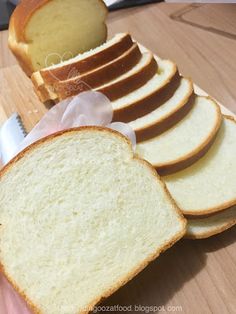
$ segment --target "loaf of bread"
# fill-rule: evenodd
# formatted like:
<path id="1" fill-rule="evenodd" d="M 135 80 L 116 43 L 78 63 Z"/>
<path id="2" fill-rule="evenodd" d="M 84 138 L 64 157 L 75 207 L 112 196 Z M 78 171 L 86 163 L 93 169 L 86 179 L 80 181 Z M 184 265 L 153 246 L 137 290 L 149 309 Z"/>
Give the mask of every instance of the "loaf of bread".
<path id="1" fill-rule="evenodd" d="M 105 21 L 107 14 L 106 6 L 102 0 L 22 0 L 13 13 L 10 21 L 9 30 L 9 46 L 13 53 L 16 57 L 25 73 L 29 76 L 35 71 L 60 62 L 73 57 L 80 53 L 87 51 L 100 45 L 106 40 L 107 32 Z"/>
<path id="2" fill-rule="evenodd" d="M 96 127 L 83 127 L 62 132 L 45 138 L 30 146 L 9 163 L 0 173 L 0 198 L 1 244 L 0 257 L 2 270 L 13 285 L 36 313 L 63 314 L 88 313 L 96 303 L 108 296 L 132 278 L 163 251 L 172 245 L 186 233 L 186 222 L 163 183 L 149 163 L 134 156 L 130 143 L 123 135 L 108 129 Z"/>

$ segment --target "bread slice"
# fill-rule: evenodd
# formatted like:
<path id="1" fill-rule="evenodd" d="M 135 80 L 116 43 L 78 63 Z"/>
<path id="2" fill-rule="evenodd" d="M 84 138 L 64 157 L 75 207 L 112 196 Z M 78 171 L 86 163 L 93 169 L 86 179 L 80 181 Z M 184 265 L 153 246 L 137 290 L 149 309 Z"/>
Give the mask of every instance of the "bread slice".
<path id="1" fill-rule="evenodd" d="M 236 206 L 234 206 L 222 212 L 218 213 L 215 214 L 210 217 L 198 219 L 189 219 L 188 221 L 187 228 L 187 232 L 185 236 L 186 238 L 195 239 L 202 239 L 207 238 L 222 232 L 228 229 L 236 224 Z"/>
<path id="2" fill-rule="evenodd" d="M 230 207 L 236 205 L 236 123 L 234 118 L 225 116 L 222 125 L 215 141 L 206 155 L 188 168 L 172 175 L 164 177 L 164 179 L 170 192 L 184 214 L 191 218 L 191 216 L 206 215 L 221 211 Z M 201 128 L 201 124 L 199 124 L 199 129 Z"/>
<path id="3" fill-rule="evenodd" d="M 194 101 L 193 83 L 190 79 L 182 78 L 179 86 L 172 96 L 166 102 L 156 109 L 150 113 L 133 121 L 129 122 L 129 124 L 136 133 L 137 142 L 141 142 L 149 139 L 162 133 L 170 128 L 181 120 L 191 109 L 193 105 Z"/>
<path id="4" fill-rule="evenodd" d="M 147 83 L 131 93 L 112 102 L 113 110 L 113 120 L 116 121 L 129 122 L 136 119 L 141 117 L 151 112 L 166 102 L 174 93 L 178 87 L 180 83 L 180 77 L 176 65 L 172 62 L 168 60 L 163 60 L 156 58 L 157 63 L 158 67 L 158 71 L 156 75 L 151 78 Z"/>
<path id="5" fill-rule="evenodd" d="M 51 85 L 39 84 L 43 83 L 37 78 L 38 72 L 32 75 L 32 81 L 36 90 L 38 89 L 42 95 L 40 99 L 45 101 L 50 100 L 59 101 L 78 94 L 79 93 L 88 90 L 93 89 L 119 77 L 121 75 L 125 73 L 135 66 L 140 60 L 142 56 L 137 44 L 133 44 L 130 49 L 129 49 L 119 56 L 119 57 L 104 65 L 91 71 L 63 81 L 56 81 Z M 47 99 L 44 98 L 46 94 Z"/>
<path id="6" fill-rule="evenodd" d="M 102 299 L 107 297 L 141 271 L 146 265 L 183 236 L 186 231 L 186 222 L 155 171 L 148 163 L 134 156 L 130 142 L 118 133 L 104 128 L 94 127 L 85 127 L 62 132 L 44 139 L 30 146 L 9 163 L 0 173 L 0 248 L 0 259 L 3 272 L 12 284 L 26 300 L 35 313 L 63 314 L 68 313 L 87 313 Z"/>
<path id="7" fill-rule="evenodd" d="M 146 141 L 142 142 L 137 145 L 137 153 L 152 164 L 157 170 L 159 174 L 164 175 L 176 172 L 189 166 L 195 162 L 205 154 L 212 144 L 220 127 L 222 118 L 221 112 L 219 106 L 214 101 L 209 98 L 203 97 L 196 97 L 192 110 L 179 122 L 167 131 Z"/>
<path id="8" fill-rule="evenodd" d="M 69 0 L 65 1 L 53 0 L 22 0 L 13 13 L 9 27 L 9 46 L 25 72 L 29 77 L 34 72 L 46 67 L 45 61 L 50 57 L 50 63 L 59 63 L 61 59 L 67 59 L 89 50 L 98 46 L 105 42 L 107 37 L 107 29 L 105 23 L 107 12 L 107 8 L 102 0 Z"/>
<path id="9" fill-rule="evenodd" d="M 154 58 L 152 52 L 147 52 L 142 55 L 140 62 L 129 71 L 122 75 L 116 79 L 111 81 L 108 83 L 97 88 L 96 90 L 102 93 L 108 97 L 112 101 L 120 98 L 136 90 L 145 84 L 156 74 L 158 69 L 156 60 Z"/>
<path id="10" fill-rule="evenodd" d="M 118 57 L 131 48 L 133 44 L 132 39 L 130 35 L 126 33 L 117 34 L 105 43 L 95 48 L 83 53 L 76 56 L 66 61 L 63 61 L 58 64 L 52 65 L 48 67 L 37 72 L 39 78 L 37 78 L 45 83 L 43 84 L 50 84 L 54 82 L 60 80 L 65 80 L 72 77 L 76 75 L 85 73 L 95 69 L 110 62 Z"/>

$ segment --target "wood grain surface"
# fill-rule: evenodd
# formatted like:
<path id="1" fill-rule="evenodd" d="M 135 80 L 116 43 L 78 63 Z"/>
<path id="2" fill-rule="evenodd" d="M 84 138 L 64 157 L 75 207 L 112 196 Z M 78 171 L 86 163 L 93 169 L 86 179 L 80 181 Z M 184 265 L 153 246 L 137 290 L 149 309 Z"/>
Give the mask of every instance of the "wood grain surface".
<path id="1" fill-rule="evenodd" d="M 235 85 L 236 61 L 236 6 L 230 5 L 182 5 L 161 3 L 112 13 L 109 17 L 110 36 L 117 32 L 130 31 L 136 39 L 162 57 L 175 60 L 183 74 L 192 77 L 196 83 L 232 111 L 236 112 L 236 90 Z M 112 313 L 124 313 L 126 305 L 128 313 L 153 313 L 153 306 L 157 307 L 155 312 L 166 313 L 206 314 L 211 313 L 217 314 L 236 313 L 236 228 L 232 228 L 220 235 L 204 240 L 182 240 L 162 255 L 134 279 L 102 304 L 111 307 L 117 305 L 124 306 L 118 311 Z M 29 131 L 46 111 L 45 107 L 39 102 L 33 91 L 30 80 L 26 77 L 17 65 L 11 66 L 16 63 L 6 46 L 6 33 L 0 33 L 0 40 L 1 45 L 0 64 L 0 124 L 15 111 L 19 112 Z M 110 313 L 107 309 L 99 313 Z"/>

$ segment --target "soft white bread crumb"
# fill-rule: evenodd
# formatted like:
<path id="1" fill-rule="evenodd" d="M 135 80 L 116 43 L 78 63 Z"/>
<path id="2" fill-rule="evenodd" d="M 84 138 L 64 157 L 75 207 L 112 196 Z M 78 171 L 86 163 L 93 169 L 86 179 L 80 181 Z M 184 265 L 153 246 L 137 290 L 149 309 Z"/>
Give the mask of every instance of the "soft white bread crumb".
<path id="1" fill-rule="evenodd" d="M 200 219 L 189 219 L 188 221 L 187 228 L 187 232 L 185 236 L 186 238 L 199 239 L 207 238 L 222 232 L 228 229 L 236 224 L 236 208 L 235 206 L 222 212 L 218 213 L 217 213 L 209 217 Z"/>
<path id="2" fill-rule="evenodd" d="M 216 212 L 227 208 L 236 204 L 236 123 L 234 119 L 229 117 L 224 117 L 222 125 L 215 141 L 207 154 L 193 165 L 177 173 L 163 178 L 166 183 L 169 190 L 183 212 L 188 215 L 202 215 Z M 201 128 L 201 123 L 198 127 Z"/>
<path id="3" fill-rule="evenodd" d="M 213 140 L 221 124 L 221 114 L 219 106 L 211 99 L 204 97 L 196 97 L 194 105 L 188 114 L 178 123 L 172 128 L 158 136 L 154 137 L 149 140 L 142 142 L 137 145 L 137 153 L 143 158 L 150 162 L 157 169 L 164 166 L 167 167 L 171 167 L 179 162 L 182 162 L 184 167 L 184 161 L 194 157 L 195 155 L 199 154 L 199 151 L 203 150 L 207 144 Z"/>
<path id="4" fill-rule="evenodd" d="M 86 127 L 65 132 L 34 144 L 14 160 L 0 173 L 0 220 L 1 224 L 0 235 L 0 258 L 6 275 L 18 290 L 26 295 L 28 301 L 38 312 L 46 314 L 72 314 L 86 312 L 102 298 L 108 296 L 140 271 L 162 251 L 170 246 L 185 233 L 185 221 L 165 188 L 163 183 L 149 164 L 134 157 L 130 143 L 120 134 L 107 129 L 92 127 Z"/>

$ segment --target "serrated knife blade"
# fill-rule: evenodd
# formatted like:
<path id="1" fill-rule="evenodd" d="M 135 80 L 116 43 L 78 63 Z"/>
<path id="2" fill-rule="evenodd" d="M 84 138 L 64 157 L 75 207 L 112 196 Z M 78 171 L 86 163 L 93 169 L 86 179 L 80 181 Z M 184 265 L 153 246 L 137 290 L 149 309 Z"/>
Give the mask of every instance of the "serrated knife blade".
<path id="1" fill-rule="evenodd" d="M 27 134 L 27 133 L 24 126 L 20 116 L 16 113 L 14 113 L 2 126 L 0 129 L 0 151 L 2 164 L 4 165 L 10 161 L 14 156 L 15 155 L 20 144 L 24 139 Z"/>

